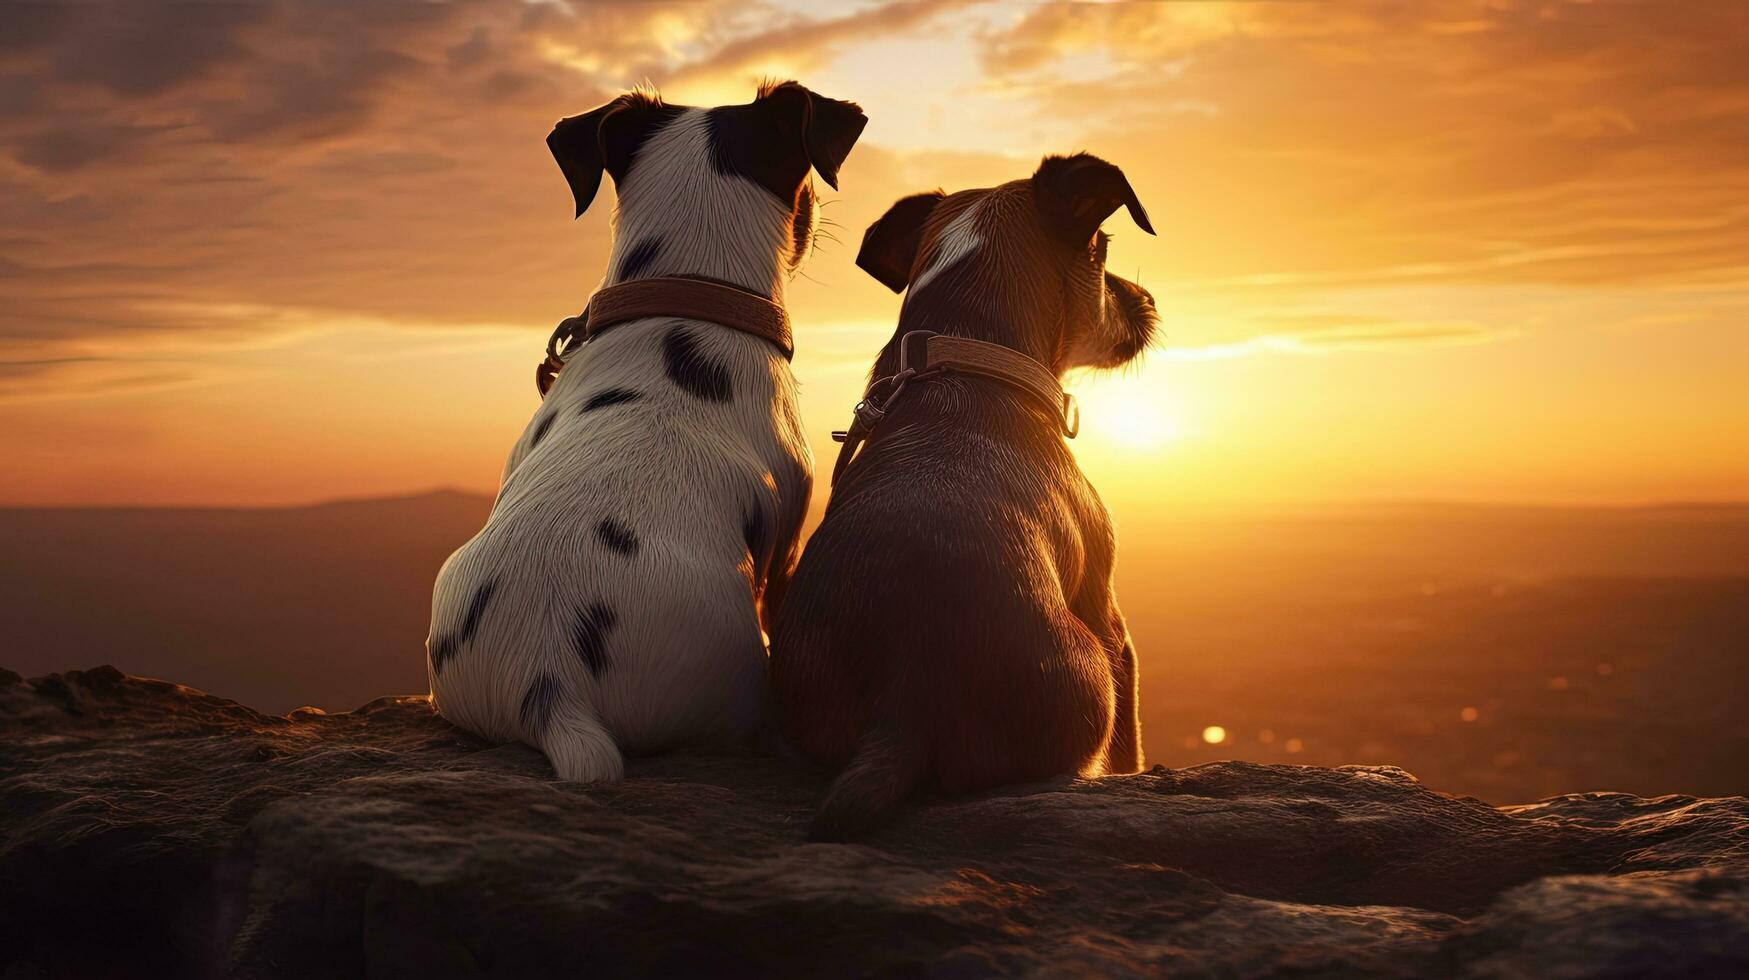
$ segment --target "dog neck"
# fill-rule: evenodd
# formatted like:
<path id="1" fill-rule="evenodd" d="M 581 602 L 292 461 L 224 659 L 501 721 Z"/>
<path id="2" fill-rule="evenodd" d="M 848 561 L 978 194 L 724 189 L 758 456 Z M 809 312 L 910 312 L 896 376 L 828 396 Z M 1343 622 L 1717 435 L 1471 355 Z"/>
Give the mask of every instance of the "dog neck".
<path id="1" fill-rule="evenodd" d="M 793 252 L 792 214 L 767 190 L 742 177 L 718 173 L 713 165 L 709 123 L 705 109 L 688 109 L 640 148 L 635 164 L 618 190 L 609 263 L 603 285 L 659 276 L 691 277 L 732 285 L 783 304 L 786 261 Z"/>
<path id="2" fill-rule="evenodd" d="M 898 371 L 900 338 L 913 331 L 924 330 L 999 344 L 1022 353 L 1055 372 L 1059 361 L 1055 345 L 1044 341 L 1050 326 L 1036 304 L 1025 303 L 1025 298 L 971 282 L 964 283 L 965 288 L 943 288 L 959 285 L 954 269 L 941 274 L 925 289 L 905 299 L 896 331 L 877 358 L 874 376 L 884 376 Z"/>

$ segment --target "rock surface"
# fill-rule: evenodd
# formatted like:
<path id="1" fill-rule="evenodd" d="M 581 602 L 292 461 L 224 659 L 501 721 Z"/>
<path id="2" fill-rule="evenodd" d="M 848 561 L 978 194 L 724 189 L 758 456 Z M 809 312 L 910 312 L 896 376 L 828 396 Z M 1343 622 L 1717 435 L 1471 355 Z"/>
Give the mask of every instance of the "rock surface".
<path id="1" fill-rule="evenodd" d="M 768 976 L 1063 974 L 1138 975 L 1749 976 L 1749 800 L 1582 794 L 1506 809 L 1435 793 L 1396 768 L 1321 769 L 1229 763 L 1027 788 L 1011 794 L 916 808 L 886 833 L 859 845 L 803 844 L 800 834 L 821 781 L 791 763 L 750 755 L 681 754 L 633 763 L 625 783 L 597 786 L 556 782 L 539 754 L 518 746 L 489 747 L 447 726 L 421 697 L 380 699 L 349 713 L 267 716 L 196 690 L 99 668 L 25 680 L 0 670 L 0 977 L 701 975 Z"/>

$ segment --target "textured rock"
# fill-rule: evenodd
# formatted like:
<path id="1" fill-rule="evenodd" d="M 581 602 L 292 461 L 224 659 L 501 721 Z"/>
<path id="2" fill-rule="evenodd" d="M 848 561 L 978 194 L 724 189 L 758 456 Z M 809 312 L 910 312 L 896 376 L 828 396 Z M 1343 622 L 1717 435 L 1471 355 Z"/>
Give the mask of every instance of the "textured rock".
<path id="1" fill-rule="evenodd" d="M 1318 769 L 1233 763 L 1027 788 L 1011 794 L 916 808 L 889 831 L 861 845 L 805 844 L 800 835 L 820 780 L 791 763 L 754 756 L 683 754 L 637 762 L 621 785 L 556 783 L 538 753 L 482 744 L 436 719 L 424 698 L 381 699 L 342 715 L 306 710 L 275 718 L 191 689 L 101 668 L 28 680 L 0 670 L 0 976 L 514 976 L 555 973 L 766 976 L 1060 974 L 1604 976 L 1749 976 L 1749 801 L 1587 794 L 1505 809 L 1434 793 L 1395 768 Z"/>

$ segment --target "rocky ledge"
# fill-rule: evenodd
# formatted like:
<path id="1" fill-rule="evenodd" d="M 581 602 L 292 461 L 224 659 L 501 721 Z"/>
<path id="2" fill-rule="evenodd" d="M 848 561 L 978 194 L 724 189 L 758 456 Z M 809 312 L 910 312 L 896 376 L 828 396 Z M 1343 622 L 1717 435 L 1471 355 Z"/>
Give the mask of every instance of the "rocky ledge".
<path id="1" fill-rule="evenodd" d="M 626 782 L 603 786 L 555 782 L 540 755 L 517 746 L 489 747 L 447 726 L 421 697 L 382 699 L 341 715 L 306 709 L 276 718 L 188 688 L 99 668 L 26 680 L 0 670 L 0 977 L 722 975 L 771 976 L 1063 974 L 1610 976 L 1749 976 L 1749 801 L 1584 793 L 1508 809 L 1438 794 L 1395 768 L 1322 769 L 1228 763 L 1026 788 L 1011 794 L 916 808 L 889 831 L 860 845 L 808 844 L 800 838 L 820 778 L 770 757 L 684 754 L 635 763 Z"/>

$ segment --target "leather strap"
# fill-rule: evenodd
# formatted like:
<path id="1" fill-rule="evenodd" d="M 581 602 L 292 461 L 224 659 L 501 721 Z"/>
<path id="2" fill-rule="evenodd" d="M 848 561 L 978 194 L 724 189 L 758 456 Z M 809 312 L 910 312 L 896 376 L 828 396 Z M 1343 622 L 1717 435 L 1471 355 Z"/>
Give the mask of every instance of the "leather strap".
<path id="1" fill-rule="evenodd" d="M 978 374 L 1000 380 L 1025 390 L 1063 420 L 1064 434 L 1073 439 L 1079 418 L 1072 426 L 1068 418 L 1074 397 L 1063 390 L 1054 373 L 1034 359 L 1003 345 L 963 337 L 936 334 L 926 337 L 924 360 L 919 373 L 937 369 Z"/>
<path id="2" fill-rule="evenodd" d="M 833 432 L 833 438 L 843 444 L 834 468 L 834 484 L 857 454 L 858 450 L 912 379 L 947 372 L 975 374 L 1001 381 L 1034 398 L 1056 418 L 1063 436 L 1074 438 L 1078 433 L 1079 411 L 1073 395 L 1063 390 L 1054 373 L 1032 358 L 1001 344 L 921 330 L 906 333 L 900 340 L 900 365 L 897 373 L 873 381 L 855 407 L 850 428 Z"/>
<path id="3" fill-rule="evenodd" d="M 582 315 L 563 320 L 548 340 L 547 358 L 537 369 L 537 387 L 543 399 L 580 335 L 585 343 L 620 323 L 652 317 L 669 317 L 693 319 L 728 327 L 772 342 L 787 360 L 793 358 L 793 338 L 786 308 L 762 296 L 734 286 L 698 279 L 679 277 L 653 277 L 604 286 L 594 293 Z"/>

